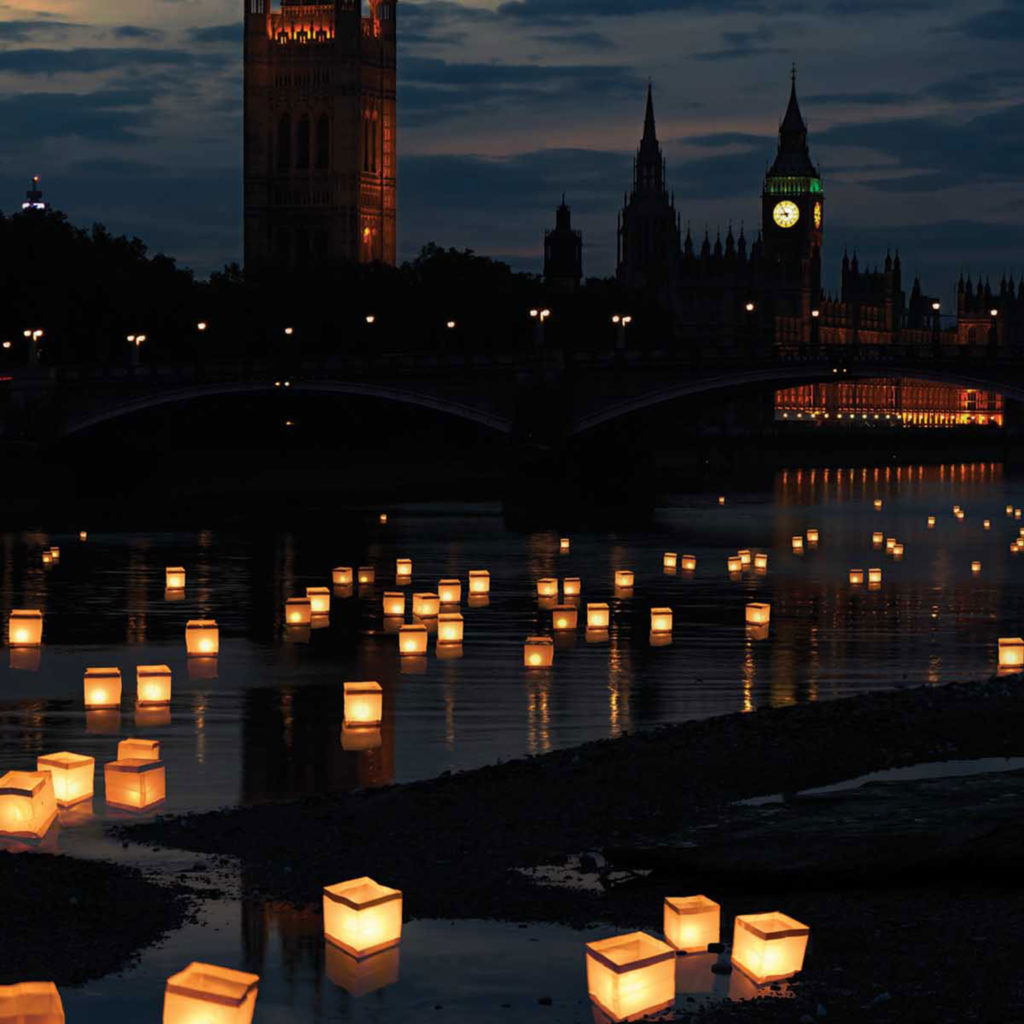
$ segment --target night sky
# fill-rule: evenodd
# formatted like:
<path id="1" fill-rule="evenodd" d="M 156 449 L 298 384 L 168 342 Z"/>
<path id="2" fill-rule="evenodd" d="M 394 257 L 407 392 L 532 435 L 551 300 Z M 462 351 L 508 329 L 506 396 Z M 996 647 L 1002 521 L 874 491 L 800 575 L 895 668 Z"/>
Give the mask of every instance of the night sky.
<path id="1" fill-rule="evenodd" d="M 697 231 L 758 223 L 760 183 L 788 93 L 790 63 L 796 60 L 801 103 L 826 189 L 826 286 L 833 289 L 844 244 L 859 249 L 863 263 L 880 262 L 888 245 L 901 247 L 906 275 L 920 272 L 928 289 L 948 297 L 958 272 L 1024 272 L 1024 64 L 1024 0 L 843 0 L 811 2 L 776 0 L 487 0 L 399 1 L 399 252 L 406 259 L 428 241 L 474 249 L 529 270 L 539 269 L 542 234 L 564 189 L 584 238 L 586 274 L 609 274 L 614 268 L 616 210 L 630 182 L 632 155 L 640 135 L 646 79 L 653 79 L 658 128 L 682 220 Z M 80 224 L 100 219 L 115 231 L 134 233 L 203 274 L 241 256 L 241 0 L 17 0 L 0 6 L 0 209 L 16 209 L 31 173 L 42 173 L 47 198 Z"/>

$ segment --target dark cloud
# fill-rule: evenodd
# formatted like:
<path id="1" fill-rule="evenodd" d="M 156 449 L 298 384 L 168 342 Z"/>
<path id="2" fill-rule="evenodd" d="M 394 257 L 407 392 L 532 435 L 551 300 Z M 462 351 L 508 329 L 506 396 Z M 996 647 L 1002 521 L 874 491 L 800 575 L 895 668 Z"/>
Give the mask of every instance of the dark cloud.
<path id="1" fill-rule="evenodd" d="M 558 3 L 552 3 L 548 0 L 508 0 L 497 7 L 498 16 L 520 19 L 534 23 L 578 23 L 580 19 L 590 17 L 623 17 L 670 12 L 683 12 L 724 14 L 730 12 L 766 12 L 781 5 L 763 0 L 562 0 Z"/>
<path id="2" fill-rule="evenodd" d="M 242 40 L 242 27 L 240 23 L 229 23 L 225 24 L 189 29 L 188 36 L 190 41 L 202 44 L 212 44 L 231 43 L 240 44 Z"/>
<path id="3" fill-rule="evenodd" d="M 151 123 L 151 107 L 156 97 L 155 91 L 143 88 L 129 90 L 100 90 L 88 93 L 24 93 L 0 98 L 0 145 L 20 147 L 48 139 L 75 137 L 104 142 L 132 143 L 138 140 L 138 131 Z"/>
<path id="4" fill-rule="evenodd" d="M 692 59 L 713 62 L 748 59 L 757 56 L 787 54 L 792 51 L 786 49 L 768 46 L 738 46 L 710 51 L 702 51 L 691 54 Z"/>
<path id="5" fill-rule="evenodd" d="M 18 43 L 27 41 L 41 34 L 63 36 L 70 30 L 82 27 L 75 23 L 55 20 L 40 17 L 35 19 L 18 19 L 6 21 L 0 21 L 0 41 Z"/>
<path id="6" fill-rule="evenodd" d="M 118 39 L 129 40 L 158 40 L 163 38 L 164 33 L 160 30 L 146 27 L 131 25 L 117 26 L 113 31 L 113 36 Z"/>
<path id="7" fill-rule="evenodd" d="M 612 39 L 601 33 L 594 31 L 581 31 L 573 32 L 568 31 L 564 32 L 557 32 L 535 37 L 539 41 L 546 42 L 561 47 L 573 48 L 598 52 L 605 52 L 613 50 L 616 45 Z"/>
<path id="8" fill-rule="evenodd" d="M 995 8 L 974 15 L 958 23 L 955 27 L 964 34 L 973 38 L 998 42 L 1012 42 L 1024 39 L 1024 0 L 1007 0 L 1003 4 Z"/>
<path id="9" fill-rule="evenodd" d="M 913 98 L 913 94 L 895 91 L 880 91 L 825 93 L 810 95 L 803 100 L 803 104 L 807 106 L 842 105 L 888 106 L 901 104 Z"/>
<path id="10" fill-rule="evenodd" d="M 65 50 L 34 48 L 0 51 L 0 71 L 12 72 L 24 75 L 49 75 L 63 73 L 92 73 L 119 69 L 131 65 L 186 65 L 194 62 L 194 56 L 185 50 L 129 47 L 113 48 L 78 48 Z"/>

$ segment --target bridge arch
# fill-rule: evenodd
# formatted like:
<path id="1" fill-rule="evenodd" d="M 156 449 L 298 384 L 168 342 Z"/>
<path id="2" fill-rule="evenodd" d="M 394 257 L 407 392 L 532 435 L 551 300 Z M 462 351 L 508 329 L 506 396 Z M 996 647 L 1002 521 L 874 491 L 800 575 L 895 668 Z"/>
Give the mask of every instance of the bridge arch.
<path id="1" fill-rule="evenodd" d="M 578 436 L 617 419 L 682 398 L 699 396 L 718 391 L 763 385 L 778 389 L 816 383 L 828 383 L 854 379 L 878 379 L 901 378 L 948 384 L 1000 394 L 1006 399 L 1024 403 L 1024 385 L 1007 383 L 973 372 L 942 367 L 930 369 L 915 365 L 889 364 L 835 368 L 830 364 L 813 365 L 780 363 L 776 366 L 702 372 L 686 370 L 687 378 L 665 386 L 606 400 L 600 407 L 582 412 L 574 418 L 569 432 L 571 436 Z"/>
<path id="2" fill-rule="evenodd" d="M 108 406 L 69 416 L 60 433 L 60 437 L 70 437 L 89 429 L 123 417 L 169 405 L 182 404 L 201 399 L 235 396 L 280 394 L 283 385 L 268 381 L 246 381 L 197 384 L 151 392 L 124 400 L 115 400 Z M 288 391 L 293 394 L 300 393 L 374 398 L 423 408 L 475 423 L 505 435 L 512 434 L 512 419 L 453 398 L 395 386 L 355 381 L 291 381 Z"/>

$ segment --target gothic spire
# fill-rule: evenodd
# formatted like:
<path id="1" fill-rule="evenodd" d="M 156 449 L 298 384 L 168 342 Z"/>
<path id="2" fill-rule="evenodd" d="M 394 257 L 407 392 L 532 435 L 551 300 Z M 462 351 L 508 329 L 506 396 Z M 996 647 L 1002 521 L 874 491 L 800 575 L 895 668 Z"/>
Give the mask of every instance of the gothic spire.
<path id="1" fill-rule="evenodd" d="M 818 177 L 818 172 L 810 158 L 807 142 L 807 127 L 800 110 L 796 92 L 796 69 L 794 63 L 791 74 L 791 89 L 787 109 L 779 127 L 779 140 L 776 158 L 769 172 L 769 176 L 791 176 Z"/>
<path id="2" fill-rule="evenodd" d="M 657 146 L 655 121 L 652 92 L 652 84 L 649 79 L 646 100 L 646 104 L 643 135 L 642 142 L 650 142 Z"/>
<path id="3" fill-rule="evenodd" d="M 665 173 L 664 162 L 656 133 L 651 82 L 648 82 L 643 133 L 635 161 L 634 184 L 634 193 L 650 193 L 661 195 L 665 194 Z"/>

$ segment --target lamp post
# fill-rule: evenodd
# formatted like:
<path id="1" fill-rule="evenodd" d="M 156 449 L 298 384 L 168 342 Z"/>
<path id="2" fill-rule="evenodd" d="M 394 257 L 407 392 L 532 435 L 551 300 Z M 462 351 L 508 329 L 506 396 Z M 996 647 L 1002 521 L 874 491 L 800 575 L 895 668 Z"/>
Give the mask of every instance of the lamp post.
<path id="1" fill-rule="evenodd" d="M 38 343 L 44 336 L 44 329 L 31 328 L 23 330 L 23 335 L 29 342 L 28 362 L 30 366 L 38 364 Z"/>
<path id="2" fill-rule="evenodd" d="M 125 337 L 130 346 L 130 355 L 131 365 L 136 368 L 140 363 L 140 354 L 141 346 L 146 342 L 147 338 L 145 334 L 130 334 Z"/>
<path id="3" fill-rule="evenodd" d="M 534 322 L 534 342 L 535 348 L 539 349 L 543 347 L 544 339 L 544 325 L 547 318 L 551 315 L 551 311 L 546 308 L 533 308 L 529 310 L 529 315 Z"/>
<path id="4" fill-rule="evenodd" d="M 995 349 L 998 344 L 998 323 L 999 309 L 994 307 L 989 310 L 990 320 L 990 327 L 988 335 L 989 344 L 990 348 Z"/>
<path id="5" fill-rule="evenodd" d="M 632 316 L 625 314 L 614 314 L 611 319 L 612 324 L 616 326 L 616 343 L 615 347 L 618 352 L 624 352 L 626 347 L 626 329 L 632 322 Z"/>

